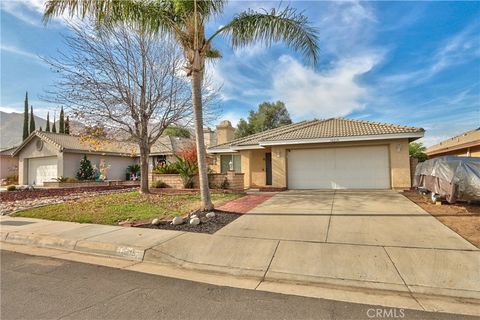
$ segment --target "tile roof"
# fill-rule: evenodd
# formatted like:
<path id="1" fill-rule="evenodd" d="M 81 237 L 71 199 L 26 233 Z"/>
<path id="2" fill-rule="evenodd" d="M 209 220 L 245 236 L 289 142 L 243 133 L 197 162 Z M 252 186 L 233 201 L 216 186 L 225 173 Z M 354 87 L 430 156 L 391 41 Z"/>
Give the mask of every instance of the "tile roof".
<path id="1" fill-rule="evenodd" d="M 113 140 L 111 139 L 99 139 L 92 143 L 81 138 L 80 136 L 40 131 L 36 131 L 15 150 L 15 154 L 35 136 L 39 137 L 41 139 L 52 144 L 61 150 L 79 152 L 116 154 L 128 156 L 135 156 L 139 154 L 138 144 L 133 142 Z M 172 154 L 181 149 L 187 142 L 192 143 L 190 139 L 162 136 L 157 141 L 151 148 L 151 154 Z"/>
<path id="2" fill-rule="evenodd" d="M 441 152 L 450 150 L 454 150 L 463 146 L 467 144 L 480 145 L 480 127 L 472 130 L 465 132 L 457 136 L 452 137 L 437 144 L 427 148 L 426 152 L 428 155 L 435 154 L 438 152 Z"/>
<path id="3" fill-rule="evenodd" d="M 424 130 L 421 128 L 361 120 L 355 120 L 343 118 L 332 118 L 328 119 L 304 121 L 255 134 L 242 138 L 234 140 L 228 143 L 209 148 L 210 153 L 216 150 L 227 149 L 231 147 L 237 147 L 258 146 L 261 144 L 267 144 L 273 142 L 283 142 L 305 140 L 305 144 L 310 140 L 329 138 L 355 137 L 364 136 L 370 136 L 394 134 L 423 134 Z"/>

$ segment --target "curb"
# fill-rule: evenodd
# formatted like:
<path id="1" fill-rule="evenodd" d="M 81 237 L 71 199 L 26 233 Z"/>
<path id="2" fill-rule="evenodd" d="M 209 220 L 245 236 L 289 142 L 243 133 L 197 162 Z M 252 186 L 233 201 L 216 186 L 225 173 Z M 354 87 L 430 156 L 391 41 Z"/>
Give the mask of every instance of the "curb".
<path id="1" fill-rule="evenodd" d="M 253 281 L 257 283 L 254 289 L 288 294 L 308 296 L 359 303 L 365 303 L 365 299 L 373 299 L 380 305 L 389 305 L 393 307 L 398 307 L 430 311 L 442 311 L 475 315 L 480 315 L 480 292 L 426 287 L 423 292 L 412 292 L 407 288 L 393 284 L 368 282 L 352 280 L 327 278 L 292 274 L 285 274 L 262 270 L 242 268 L 235 268 L 217 265 L 203 264 L 181 259 L 149 248 L 143 248 L 112 243 L 83 240 L 72 240 L 40 234 L 13 232 L 1 232 L 0 243 L 61 250 L 77 254 L 94 255 L 108 259 L 118 259 L 133 262 L 137 267 L 148 263 L 154 270 L 154 274 L 165 275 L 161 270 L 174 270 L 173 275 L 167 273 L 166 276 L 185 278 L 177 274 L 196 274 L 198 280 L 193 281 L 208 282 L 203 278 L 216 277 L 225 279 L 224 283 L 216 284 L 231 286 L 231 279 L 238 281 Z M 434 301 L 436 305 L 447 305 L 447 310 L 430 306 L 424 306 L 420 299 Z M 415 305 L 411 304 L 412 299 L 416 301 Z M 139 272 L 146 272 L 141 270 L 135 270 Z"/>

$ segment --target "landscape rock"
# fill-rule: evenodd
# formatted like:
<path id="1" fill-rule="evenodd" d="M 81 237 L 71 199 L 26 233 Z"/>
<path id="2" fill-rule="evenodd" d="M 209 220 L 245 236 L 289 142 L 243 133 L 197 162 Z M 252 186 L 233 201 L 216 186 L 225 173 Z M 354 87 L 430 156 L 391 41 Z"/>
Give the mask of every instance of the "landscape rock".
<path id="1" fill-rule="evenodd" d="M 184 223 L 182 222 L 184 222 L 182 217 L 174 217 L 172 221 L 172 225 L 179 225 Z"/>
<path id="2" fill-rule="evenodd" d="M 160 224 L 160 220 L 157 218 L 156 218 L 152 220 L 151 223 L 152 225 L 156 225 Z"/>
<path id="3" fill-rule="evenodd" d="M 206 215 L 207 218 L 211 218 L 215 217 L 215 213 L 213 212 L 208 212 Z"/>
<path id="4" fill-rule="evenodd" d="M 190 218 L 190 219 L 195 218 L 199 217 L 198 216 L 194 214 L 195 215 L 191 215 Z"/>
<path id="5" fill-rule="evenodd" d="M 193 218 L 191 218 L 189 223 L 192 225 L 196 225 L 200 224 L 200 219 L 197 217 Z"/>

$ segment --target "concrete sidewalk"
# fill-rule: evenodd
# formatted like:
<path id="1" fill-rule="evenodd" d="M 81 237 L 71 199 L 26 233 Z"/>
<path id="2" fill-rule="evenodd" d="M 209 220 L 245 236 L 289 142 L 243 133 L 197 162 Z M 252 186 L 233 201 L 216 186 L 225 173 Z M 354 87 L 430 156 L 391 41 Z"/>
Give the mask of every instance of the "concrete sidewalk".
<path id="1" fill-rule="evenodd" d="M 480 315 L 480 252 L 476 250 L 454 250 L 386 247 L 380 246 L 264 239 L 216 234 L 212 235 L 171 231 L 61 222 L 2 216 L 0 220 L 1 244 L 2 249 L 56 257 L 64 259 L 97 264 L 221 285 L 353 302 L 422 310 L 476 315 Z"/>

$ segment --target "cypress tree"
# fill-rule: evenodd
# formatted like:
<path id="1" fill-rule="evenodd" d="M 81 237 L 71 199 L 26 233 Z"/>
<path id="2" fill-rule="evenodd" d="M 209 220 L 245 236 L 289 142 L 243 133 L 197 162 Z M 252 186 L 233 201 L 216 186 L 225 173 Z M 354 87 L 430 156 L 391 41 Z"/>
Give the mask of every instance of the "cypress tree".
<path id="1" fill-rule="evenodd" d="M 46 127 L 45 131 L 48 132 L 50 132 L 50 127 L 49 116 L 49 112 L 47 112 Z"/>
<path id="2" fill-rule="evenodd" d="M 30 119 L 30 130 L 29 132 L 30 134 L 35 131 L 35 121 L 33 111 L 33 106 L 31 106 Z"/>
<path id="3" fill-rule="evenodd" d="M 59 133 L 65 133 L 65 127 L 64 112 L 63 107 L 62 105 L 60 113 L 59 126 Z"/>
<path id="4" fill-rule="evenodd" d="M 54 118 L 51 132 L 55 133 L 57 132 L 56 129 L 56 123 L 55 125 L 56 119 L 56 118 L 54 113 Z"/>
<path id="5" fill-rule="evenodd" d="M 26 92 L 24 104 L 24 114 L 23 133 L 23 140 L 24 140 L 29 136 L 28 117 L 28 92 Z"/>
<path id="6" fill-rule="evenodd" d="M 70 127 L 69 116 L 67 116 L 65 123 L 65 134 L 70 134 Z"/>

